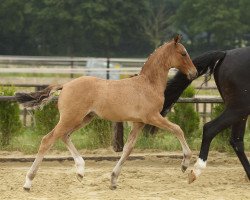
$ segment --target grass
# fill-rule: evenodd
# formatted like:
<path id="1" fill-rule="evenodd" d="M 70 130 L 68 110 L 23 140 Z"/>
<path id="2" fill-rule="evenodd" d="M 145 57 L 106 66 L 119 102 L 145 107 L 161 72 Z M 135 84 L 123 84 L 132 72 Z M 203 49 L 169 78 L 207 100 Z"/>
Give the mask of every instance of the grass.
<path id="1" fill-rule="evenodd" d="M 106 148 L 111 146 L 112 139 L 111 126 L 103 132 L 103 129 L 99 127 L 98 129 L 92 130 L 90 124 L 87 128 L 76 131 L 71 137 L 72 141 L 78 150 L 83 149 L 88 149 L 90 150 L 100 148 Z M 178 140 L 172 135 L 163 131 L 159 131 L 156 135 L 150 136 L 145 136 L 141 133 L 138 139 L 135 148 L 140 149 L 158 149 L 166 151 L 181 151 L 181 146 Z M 43 136 L 38 134 L 32 129 L 28 128 L 23 130 L 20 134 L 14 137 L 9 145 L 5 147 L 0 147 L 1 150 L 14 151 L 18 151 L 22 152 L 26 154 L 36 154 Z M 219 137 L 216 137 L 212 142 L 210 150 L 213 150 L 222 152 L 226 151 L 229 152 L 233 152 L 233 151 L 227 140 L 223 141 L 219 140 Z M 188 144 L 192 150 L 199 151 L 201 143 L 201 129 L 197 133 L 197 137 L 188 139 Z M 59 139 L 52 148 L 54 150 L 64 151 L 67 150 L 63 142 Z M 245 135 L 245 150 L 250 152 L 250 129 L 248 128 Z M 125 126 L 125 141 L 127 137 L 130 129 L 129 126 Z M 99 123 L 97 121 L 93 123 Z M 104 135 L 100 135 L 103 133 Z"/>

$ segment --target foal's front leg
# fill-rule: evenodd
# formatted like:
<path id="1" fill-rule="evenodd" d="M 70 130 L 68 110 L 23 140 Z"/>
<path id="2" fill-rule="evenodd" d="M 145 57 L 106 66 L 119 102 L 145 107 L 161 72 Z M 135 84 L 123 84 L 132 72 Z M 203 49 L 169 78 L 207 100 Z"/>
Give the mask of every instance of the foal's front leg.
<path id="1" fill-rule="evenodd" d="M 148 124 L 150 124 L 169 131 L 176 136 L 179 141 L 181 144 L 183 151 L 183 158 L 181 168 L 183 173 L 184 172 L 185 172 L 188 167 L 190 163 L 190 160 L 192 156 L 192 153 L 185 139 L 184 134 L 181 128 L 177 125 L 171 122 L 165 118 L 160 115 L 160 113 L 153 115 L 152 116 L 148 122 Z"/>
<path id="2" fill-rule="evenodd" d="M 123 149 L 123 153 L 120 159 L 113 170 L 111 176 L 111 184 L 110 189 L 116 189 L 117 185 L 117 181 L 119 174 L 120 174 L 123 163 L 124 163 L 130 154 L 135 144 L 140 131 L 144 126 L 146 124 L 142 123 L 133 123 L 133 128 L 130 133 L 126 143 Z"/>

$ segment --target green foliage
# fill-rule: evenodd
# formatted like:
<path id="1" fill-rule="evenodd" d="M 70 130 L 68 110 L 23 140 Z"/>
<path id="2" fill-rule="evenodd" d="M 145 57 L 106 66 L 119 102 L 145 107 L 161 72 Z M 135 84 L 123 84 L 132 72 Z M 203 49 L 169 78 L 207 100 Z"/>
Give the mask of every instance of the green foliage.
<path id="1" fill-rule="evenodd" d="M 188 38 L 190 42 L 188 46 L 193 50 L 197 51 L 220 48 L 230 48 L 242 45 L 242 34 L 244 30 L 244 25 L 240 18 L 241 14 L 238 1 L 230 0 L 215 1 L 215 0 L 208 1 L 190 0 L 185 0 L 181 5 L 176 14 L 175 19 L 176 25 L 180 31 L 184 33 Z"/>
<path id="2" fill-rule="evenodd" d="M 229 141 L 231 133 L 231 129 L 229 127 L 218 134 L 215 138 L 212 143 L 212 145 L 216 147 L 216 150 L 221 151 L 227 151 L 231 149 L 229 146 Z M 224 104 L 216 104 L 213 109 L 212 115 L 211 118 L 214 119 L 218 117 L 223 111 L 225 107 Z"/>
<path id="3" fill-rule="evenodd" d="M 92 120 L 89 125 L 86 126 L 86 128 L 84 128 L 87 133 L 89 142 L 93 144 L 91 145 L 94 147 L 102 146 L 100 147 L 108 147 L 111 145 L 112 131 L 112 123 L 109 121 L 103 119 L 97 118 L 96 118 Z"/>
<path id="4" fill-rule="evenodd" d="M 249 20 L 250 15 L 249 13 L 250 5 L 249 0 L 223 0 L 219 1 L 213 0 L 208 1 L 192 0 L 128 0 L 124 1 L 118 0 L 107 0 L 103 1 L 99 0 L 73 0 L 69 1 L 55 0 L 2 0 L 0 6 L 0 54 L 50 55 L 85 56 L 127 56 L 131 57 L 148 55 L 152 50 L 177 32 L 182 33 L 184 37 L 183 41 L 191 53 L 209 50 L 218 48 L 223 49 L 232 48 L 236 46 L 240 46 L 249 45 L 250 41 L 249 34 L 250 29 Z"/>
<path id="5" fill-rule="evenodd" d="M 176 104 L 173 109 L 175 111 L 174 112 L 169 114 L 169 120 L 177 124 L 181 127 L 184 132 L 187 139 L 191 141 L 192 137 L 197 137 L 197 130 L 199 129 L 199 125 L 200 121 L 199 115 L 194 109 L 194 105 L 190 104 L 183 104 L 179 103 L 181 104 Z M 182 97 L 192 98 L 195 94 L 195 89 L 191 86 L 190 86 L 183 92 Z"/>
<path id="6" fill-rule="evenodd" d="M 8 101 L 0 101 L 0 141 L 2 146 L 5 146 L 9 144 L 13 136 L 19 132 L 22 126 L 21 124 L 20 117 L 20 111 L 19 106 L 17 103 Z M 0 95 L 3 96 L 13 96 L 15 91 L 14 87 L 0 87 Z"/>
<path id="7" fill-rule="evenodd" d="M 59 113 L 57 107 L 57 103 L 55 102 L 50 102 L 49 104 L 45 105 L 42 109 L 38 109 L 34 111 L 35 128 L 38 134 L 42 134 L 44 135 L 51 131 L 59 121 Z"/>
<path id="8" fill-rule="evenodd" d="M 247 126 L 247 130 L 249 130 L 250 132 L 250 117 L 248 117 Z"/>

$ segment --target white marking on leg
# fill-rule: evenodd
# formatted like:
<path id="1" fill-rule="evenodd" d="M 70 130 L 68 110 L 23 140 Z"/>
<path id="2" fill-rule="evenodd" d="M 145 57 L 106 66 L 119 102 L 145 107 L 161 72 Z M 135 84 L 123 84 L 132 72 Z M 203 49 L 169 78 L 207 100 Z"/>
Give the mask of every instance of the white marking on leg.
<path id="1" fill-rule="evenodd" d="M 193 171 L 196 177 L 197 177 L 201 174 L 202 170 L 204 170 L 206 167 L 206 161 L 204 161 L 200 158 L 198 158 L 194 166 L 194 167 Z"/>
<path id="2" fill-rule="evenodd" d="M 43 160 L 43 156 L 41 155 L 37 155 L 36 158 L 28 172 L 25 179 L 25 183 L 23 187 L 26 189 L 30 189 L 32 184 L 32 180 L 33 180 L 35 176 L 42 161 Z"/>
<path id="3" fill-rule="evenodd" d="M 32 184 L 32 181 L 30 180 L 28 176 L 26 176 L 25 183 L 23 187 L 23 188 L 28 189 L 30 189 Z"/>
<path id="4" fill-rule="evenodd" d="M 63 139 L 63 140 L 65 143 L 73 158 L 74 158 L 77 174 L 83 177 L 84 174 L 85 162 L 79 153 L 70 139 L 68 135 L 66 135 Z"/>
<path id="5" fill-rule="evenodd" d="M 85 162 L 81 156 L 76 156 L 75 158 L 74 156 L 75 165 L 77 170 L 77 174 L 81 175 L 82 177 L 84 174 Z"/>

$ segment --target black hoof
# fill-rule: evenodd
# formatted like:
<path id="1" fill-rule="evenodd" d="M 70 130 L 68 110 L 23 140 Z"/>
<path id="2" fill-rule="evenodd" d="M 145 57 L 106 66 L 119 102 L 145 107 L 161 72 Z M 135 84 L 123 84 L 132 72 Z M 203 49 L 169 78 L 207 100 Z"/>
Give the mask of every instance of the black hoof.
<path id="1" fill-rule="evenodd" d="M 182 165 L 181 168 L 182 172 L 184 173 L 187 169 L 188 167 Z"/>
<path id="2" fill-rule="evenodd" d="M 110 189 L 113 190 L 117 189 L 117 186 L 110 186 Z"/>
<path id="3" fill-rule="evenodd" d="M 81 182 L 83 178 L 83 175 L 79 174 L 77 174 L 77 178 L 79 182 L 80 181 Z"/>
<path id="4" fill-rule="evenodd" d="M 24 190 L 28 192 L 30 191 L 30 188 L 23 187 Z"/>

